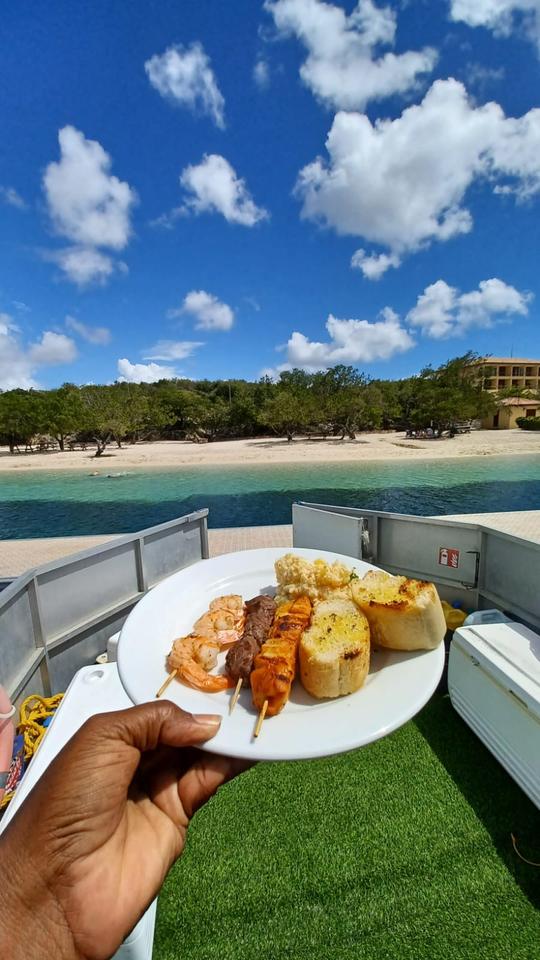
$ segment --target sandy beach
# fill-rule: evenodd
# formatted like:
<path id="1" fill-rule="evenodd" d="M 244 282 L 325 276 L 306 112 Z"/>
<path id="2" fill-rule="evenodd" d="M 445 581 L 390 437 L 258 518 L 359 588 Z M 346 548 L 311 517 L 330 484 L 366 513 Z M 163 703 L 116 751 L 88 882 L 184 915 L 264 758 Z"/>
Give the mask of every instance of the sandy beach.
<path id="1" fill-rule="evenodd" d="M 120 471 L 133 468 L 173 469 L 188 466 L 216 467 L 227 465 L 294 463 L 355 462 L 402 460 L 425 460 L 482 456 L 540 454 L 540 433 L 517 430 L 497 431 L 481 430 L 449 439 L 433 440 L 406 439 L 404 433 L 380 433 L 360 434 L 355 441 L 297 439 L 288 444 L 287 439 L 275 438 L 247 439 L 200 444 L 182 441 L 162 441 L 127 445 L 120 450 L 111 444 L 101 458 L 94 458 L 92 448 L 76 451 L 10 454 L 7 448 L 0 448 L 0 472 L 19 470 L 95 470 L 101 472 Z"/>

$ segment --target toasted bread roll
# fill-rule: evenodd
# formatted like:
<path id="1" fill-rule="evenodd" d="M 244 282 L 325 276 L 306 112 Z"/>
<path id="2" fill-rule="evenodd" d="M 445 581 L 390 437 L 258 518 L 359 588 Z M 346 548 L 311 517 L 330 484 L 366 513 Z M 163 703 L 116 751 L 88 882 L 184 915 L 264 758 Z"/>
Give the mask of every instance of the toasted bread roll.
<path id="1" fill-rule="evenodd" d="M 436 588 L 432 583 L 409 579 L 403 576 L 392 576 L 382 571 L 369 571 L 361 580 L 353 580 L 351 587 L 353 600 L 369 621 L 372 642 L 376 646 L 397 650 L 434 649 L 443 640 L 446 630 L 446 624 L 440 600 Z"/>
<path id="2" fill-rule="evenodd" d="M 300 675 L 303 686 L 312 695 L 318 698 L 332 698 L 354 692 L 362 686 L 369 670 L 370 640 L 368 621 L 351 600 L 335 599 L 320 602 L 316 605 L 310 628 L 304 632 L 300 644 Z"/>

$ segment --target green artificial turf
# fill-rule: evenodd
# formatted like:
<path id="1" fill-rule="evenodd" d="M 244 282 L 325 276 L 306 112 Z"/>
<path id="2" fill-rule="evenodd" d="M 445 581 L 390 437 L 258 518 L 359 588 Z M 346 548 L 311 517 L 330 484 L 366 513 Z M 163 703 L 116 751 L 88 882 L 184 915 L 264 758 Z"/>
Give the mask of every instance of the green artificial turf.
<path id="1" fill-rule="evenodd" d="M 540 869 L 522 863 L 512 849 L 510 833 L 515 833 L 521 852 L 531 860 L 540 860 L 540 818 L 537 811 L 453 710 L 448 698 L 437 695 L 415 720 L 390 736 L 366 748 L 338 757 L 307 762 L 260 764 L 227 786 L 197 815 L 191 827 L 185 853 L 170 874 L 159 899 L 154 960 L 283 960 L 322 960 L 328 958 L 367 958 L 375 960 L 499 960 L 536 960 L 540 955 Z"/>

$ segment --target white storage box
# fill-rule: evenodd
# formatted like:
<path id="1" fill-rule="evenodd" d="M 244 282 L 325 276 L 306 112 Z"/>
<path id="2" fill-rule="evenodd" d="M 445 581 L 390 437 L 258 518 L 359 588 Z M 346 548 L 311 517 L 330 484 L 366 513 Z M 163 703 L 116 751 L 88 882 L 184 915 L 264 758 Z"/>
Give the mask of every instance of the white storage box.
<path id="1" fill-rule="evenodd" d="M 458 628 L 454 634 L 450 649 L 448 676 L 448 688 L 453 706 L 530 798 L 536 806 L 540 808 L 540 636 L 518 623 L 490 623 Z"/>
<path id="2" fill-rule="evenodd" d="M 38 751 L 32 760 L 9 806 L 0 823 L 0 833 L 5 829 L 19 807 L 56 755 L 88 718 L 97 713 L 108 712 L 133 706 L 124 690 L 115 664 L 85 667 L 79 670 L 71 682 Z M 157 901 L 154 901 L 116 954 L 113 960 L 151 960 L 152 953 Z"/>

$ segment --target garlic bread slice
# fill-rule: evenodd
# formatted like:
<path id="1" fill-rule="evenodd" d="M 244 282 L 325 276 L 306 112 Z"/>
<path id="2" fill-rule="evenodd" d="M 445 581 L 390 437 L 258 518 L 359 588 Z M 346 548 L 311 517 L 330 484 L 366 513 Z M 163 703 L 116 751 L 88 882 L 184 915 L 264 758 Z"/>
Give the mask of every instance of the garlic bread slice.
<path id="1" fill-rule="evenodd" d="M 370 646 L 369 622 L 350 599 L 331 599 L 316 603 L 310 627 L 304 632 L 300 644 L 300 678 L 305 689 L 313 696 L 319 698 L 333 698 L 354 692 L 362 686 L 369 670 Z"/>

